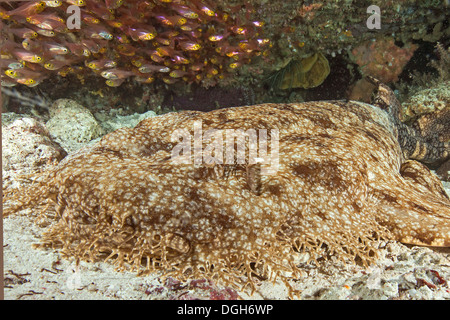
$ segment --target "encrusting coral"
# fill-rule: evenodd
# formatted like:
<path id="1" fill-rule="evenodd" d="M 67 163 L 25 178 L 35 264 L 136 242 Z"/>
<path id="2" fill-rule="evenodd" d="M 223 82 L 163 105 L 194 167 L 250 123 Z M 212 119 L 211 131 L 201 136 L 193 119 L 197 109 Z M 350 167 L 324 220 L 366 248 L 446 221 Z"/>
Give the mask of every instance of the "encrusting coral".
<path id="1" fill-rule="evenodd" d="M 123 128 L 104 136 L 100 142 L 65 158 L 58 166 L 36 178 L 32 186 L 25 190 L 8 190 L 5 194 L 5 213 L 9 214 L 25 208 L 40 208 L 41 218 L 52 222 L 42 239 L 42 246 L 59 248 L 64 255 L 85 260 L 112 259 L 119 269 L 131 269 L 146 273 L 159 270 L 180 280 L 192 278 L 209 278 L 227 285 L 255 288 L 257 280 L 278 278 L 286 283 L 299 275 L 299 262 L 304 252 L 312 263 L 333 255 L 343 260 L 368 264 L 377 259 L 377 240 L 381 238 L 422 245 L 450 246 L 450 202 L 438 179 L 421 163 L 405 158 L 403 130 L 398 130 L 392 119 L 396 112 L 389 102 L 392 92 L 381 86 L 376 106 L 354 101 L 309 102 L 296 104 L 268 104 L 215 110 L 207 113 L 188 111 L 167 114 L 147 119 L 134 128 Z M 270 140 L 270 155 L 275 148 L 272 142 L 278 140 L 278 167 L 274 170 L 264 170 L 268 162 L 262 161 L 226 164 L 210 163 L 173 163 L 173 151 L 180 142 L 172 137 L 175 131 L 187 133 L 182 140 L 190 145 L 192 137 L 198 138 L 198 122 L 206 137 L 206 129 L 268 129 Z M 448 144 L 445 151 L 437 155 L 448 158 Z M 214 135 L 215 147 L 223 144 Z M 193 159 L 188 152 L 185 160 Z"/>
<path id="2" fill-rule="evenodd" d="M 410 60 L 418 46 L 416 44 L 408 43 L 401 48 L 396 45 L 393 38 L 384 38 L 371 41 L 368 41 L 353 49 L 351 53 L 351 57 L 360 67 L 361 73 L 365 76 L 372 76 L 377 78 L 386 83 L 394 82 L 398 80 L 398 77 L 409 60 Z"/>

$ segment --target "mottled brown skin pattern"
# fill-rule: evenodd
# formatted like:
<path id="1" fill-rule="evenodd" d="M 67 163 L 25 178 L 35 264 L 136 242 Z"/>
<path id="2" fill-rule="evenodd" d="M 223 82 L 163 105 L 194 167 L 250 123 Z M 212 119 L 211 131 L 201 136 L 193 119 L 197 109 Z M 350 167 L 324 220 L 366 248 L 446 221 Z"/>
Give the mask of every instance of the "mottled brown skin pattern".
<path id="1" fill-rule="evenodd" d="M 450 159 L 450 108 L 445 108 L 441 111 L 425 115 L 416 120 L 410 127 L 400 121 L 400 104 L 391 89 L 386 85 L 374 78 L 370 76 L 366 78 L 372 83 L 377 86 L 377 88 L 374 100 L 374 104 L 387 112 L 391 121 L 395 126 L 397 130 L 395 134 L 402 149 L 404 158 L 415 160 L 434 166 L 437 166 Z"/>
<path id="2" fill-rule="evenodd" d="M 298 276 L 299 253 L 307 251 L 312 262 L 334 255 L 346 261 L 359 261 L 366 265 L 376 259 L 378 238 L 393 239 L 406 243 L 434 246 L 450 246 L 450 202 L 439 181 L 426 167 L 415 161 L 406 161 L 397 138 L 397 130 L 385 111 L 367 104 L 351 101 L 329 101 L 292 104 L 268 104 L 217 110 L 206 113 L 196 112 L 172 113 L 144 120 L 134 129 L 120 129 L 107 135 L 93 147 L 66 158 L 53 170 L 43 176 L 26 192 L 6 195 L 6 211 L 10 213 L 28 207 L 37 207 L 46 201 L 56 212 L 56 219 L 43 236 L 43 245 L 59 248 L 68 256 L 86 260 L 112 259 L 120 269 L 134 269 L 145 273 L 158 270 L 180 279 L 208 277 L 229 285 L 254 287 L 256 279 L 273 279 L 277 277 L 286 281 Z M 279 169 L 276 175 L 261 175 L 256 165 L 177 165 L 170 162 L 170 152 L 176 143 L 169 139 L 174 129 L 185 128 L 193 134 L 193 123 L 202 120 L 203 129 L 279 129 Z"/>

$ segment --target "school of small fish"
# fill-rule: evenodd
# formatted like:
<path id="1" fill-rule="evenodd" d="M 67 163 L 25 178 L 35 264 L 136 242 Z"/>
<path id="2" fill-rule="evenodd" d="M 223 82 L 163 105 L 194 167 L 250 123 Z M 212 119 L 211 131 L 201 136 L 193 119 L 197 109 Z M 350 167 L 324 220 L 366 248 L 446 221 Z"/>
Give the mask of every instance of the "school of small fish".
<path id="1" fill-rule="evenodd" d="M 131 78 L 141 83 L 150 83 L 159 78 L 169 85 L 179 81 L 202 83 L 206 79 L 213 84 L 244 64 L 249 63 L 254 56 L 266 55 L 271 42 L 262 36 L 264 22 L 253 20 L 251 16 L 254 11 L 251 5 L 220 8 L 215 3 L 204 0 L 53 0 L 49 1 L 15 1 L 0 3 L 0 50 L 1 86 L 9 87 L 21 84 L 33 87 L 54 74 L 64 77 L 75 73 L 80 80 L 91 73 L 105 78 L 106 85 L 114 87 L 121 85 L 124 81 Z"/>

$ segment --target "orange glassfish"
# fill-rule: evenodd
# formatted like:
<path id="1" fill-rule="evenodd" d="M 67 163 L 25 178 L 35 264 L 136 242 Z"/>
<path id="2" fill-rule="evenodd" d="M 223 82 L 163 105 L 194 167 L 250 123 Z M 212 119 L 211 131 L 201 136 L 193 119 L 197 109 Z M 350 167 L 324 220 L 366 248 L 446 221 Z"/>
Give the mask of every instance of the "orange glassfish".
<path id="1" fill-rule="evenodd" d="M 125 80 L 126 79 L 109 79 L 105 82 L 108 86 L 113 87 L 117 87 L 121 85 Z"/>
<path id="2" fill-rule="evenodd" d="M 176 4 L 175 3 L 170 7 L 184 17 L 187 18 L 192 19 L 196 19 L 200 16 L 199 15 L 197 10 L 184 5 Z"/>
<path id="3" fill-rule="evenodd" d="M 45 20 L 40 23 L 36 24 L 36 27 L 47 30 L 53 30 L 59 32 L 64 32 L 68 30 L 67 25 L 64 23 L 60 21 L 54 20 Z"/>
<path id="4" fill-rule="evenodd" d="M 117 63 L 115 61 L 108 59 L 102 59 L 100 60 L 96 60 L 88 61 L 90 62 L 85 61 L 85 65 L 89 68 L 95 70 L 100 70 L 104 68 L 112 68 L 116 67 Z"/>
<path id="5" fill-rule="evenodd" d="M 50 1 L 43 1 L 47 7 L 57 7 L 61 6 L 62 2 L 58 0 L 52 0 Z"/>
<path id="6" fill-rule="evenodd" d="M 68 53 L 69 52 L 68 48 L 58 43 L 54 42 L 48 42 L 44 44 L 47 49 L 52 53 L 57 54 L 61 54 L 63 55 Z"/>
<path id="7" fill-rule="evenodd" d="M 194 41 L 181 41 L 183 42 L 179 42 L 179 45 L 183 50 L 188 51 L 195 51 L 200 49 L 201 47 L 202 46 L 198 43 Z"/>
<path id="8" fill-rule="evenodd" d="M 256 50 L 261 50 L 259 41 L 255 40 L 256 39 L 252 39 L 250 40 L 241 40 L 238 45 L 240 49 L 245 50 L 243 51 L 250 52 Z"/>
<path id="9" fill-rule="evenodd" d="M 101 72 L 101 76 L 107 79 L 113 80 L 116 79 L 124 79 L 133 75 L 135 75 L 136 74 L 132 71 L 127 70 L 123 69 L 113 68 L 115 69 L 109 69 Z"/>
<path id="10" fill-rule="evenodd" d="M 38 34 L 48 37 L 53 37 L 57 34 L 52 30 L 49 30 L 37 28 L 35 28 L 35 30 Z"/>
<path id="11" fill-rule="evenodd" d="M 83 31 L 88 38 L 99 39 L 112 40 L 113 36 L 111 32 L 104 27 L 100 25 L 91 25 L 91 26 L 84 28 Z"/>
<path id="12" fill-rule="evenodd" d="M 156 13 L 158 14 L 153 14 L 153 17 L 157 20 L 161 22 L 163 24 L 169 26 L 181 26 L 187 23 L 187 22 L 186 18 L 179 16 L 169 16 L 165 14 L 161 13 Z"/>
<path id="13" fill-rule="evenodd" d="M 164 63 L 165 59 L 158 53 L 154 53 L 150 55 L 150 58 L 155 62 L 160 63 Z"/>
<path id="14" fill-rule="evenodd" d="M 193 36 L 198 38 L 198 37 L 202 35 L 202 34 L 199 23 L 193 22 L 192 20 L 190 21 L 189 21 L 185 24 L 180 26 L 180 29 L 184 31 L 190 31 L 195 32 Z"/>
<path id="15" fill-rule="evenodd" d="M 170 30 L 163 32 L 159 34 L 159 36 L 171 39 L 172 38 L 177 36 L 181 33 L 179 31 L 175 30 Z"/>
<path id="16" fill-rule="evenodd" d="M 157 5 L 153 3 L 153 2 L 145 0 L 144 1 L 140 1 L 137 6 L 137 10 L 141 11 L 142 12 L 151 12 L 154 7 Z"/>
<path id="17" fill-rule="evenodd" d="M 13 70 L 9 69 L 5 71 L 5 74 L 11 78 L 15 79 L 24 78 L 37 78 L 41 76 L 41 73 L 32 71 L 27 69 Z"/>
<path id="18" fill-rule="evenodd" d="M 215 15 L 214 9 L 215 11 L 215 5 L 212 4 L 205 0 L 191 0 L 189 2 L 195 5 L 198 10 L 211 17 Z"/>
<path id="19" fill-rule="evenodd" d="M 217 75 L 219 72 L 220 71 L 216 68 L 212 66 L 211 66 L 206 69 L 208 70 L 206 70 L 208 75 Z"/>
<path id="20" fill-rule="evenodd" d="M 74 61 L 66 60 L 61 60 L 53 59 L 48 61 L 44 64 L 44 68 L 48 70 L 58 70 L 67 65 L 69 65 Z"/>
<path id="21" fill-rule="evenodd" d="M 142 40 L 140 41 L 148 41 L 154 39 L 156 35 L 156 31 L 153 27 L 149 26 L 144 26 L 146 27 L 128 27 L 128 28 L 126 32 L 134 41 Z"/>
<path id="22" fill-rule="evenodd" d="M 213 17 L 216 15 L 216 14 L 213 9 L 213 6 L 211 5 L 207 5 L 202 2 L 200 2 L 197 6 L 202 12 L 208 16 Z"/>
<path id="23" fill-rule="evenodd" d="M 162 79 L 164 83 L 168 84 L 172 84 L 177 82 L 178 80 L 178 79 L 170 77 L 163 77 L 163 79 Z"/>
<path id="24" fill-rule="evenodd" d="M 169 39 L 170 38 L 156 37 L 155 40 L 159 43 L 165 46 L 169 46 L 172 45 L 173 47 L 173 40 Z"/>
<path id="25" fill-rule="evenodd" d="M 42 44 L 38 41 L 29 39 L 24 39 L 22 42 L 22 47 L 28 51 L 34 51 L 39 49 L 42 48 Z"/>
<path id="26" fill-rule="evenodd" d="M 156 78 L 152 76 L 148 76 L 146 77 L 139 77 L 133 78 L 137 81 L 143 83 L 152 83 L 155 79 Z"/>
<path id="27" fill-rule="evenodd" d="M 6 69 L 4 73 L 9 77 L 14 79 L 19 78 L 20 75 L 18 71 L 16 70 L 10 69 Z"/>
<path id="28" fill-rule="evenodd" d="M 24 38 L 32 39 L 37 37 L 38 35 L 38 33 L 31 29 L 27 28 L 12 28 L 8 30 L 18 37 L 21 38 L 26 39 Z"/>
<path id="29" fill-rule="evenodd" d="M 84 0 L 66 0 L 67 3 L 81 7 L 81 6 L 85 6 L 86 5 L 86 1 Z"/>
<path id="30" fill-rule="evenodd" d="M 164 62 L 164 58 L 160 53 L 155 50 L 151 49 L 144 49 L 143 51 L 155 62 L 159 63 L 163 63 Z"/>
<path id="31" fill-rule="evenodd" d="M 208 41 L 209 40 L 213 42 L 215 42 L 222 41 L 228 34 L 224 33 L 226 34 L 213 34 L 208 37 Z"/>
<path id="32" fill-rule="evenodd" d="M 182 55 L 180 54 L 175 54 L 170 57 L 172 62 L 173 61 L 176 64 L 189 64 L 190 62 L 191 61 Z"/>
<path id="33" fill-rule="evenodd" d="M 139 68 L 139 72 L 144 73 L 159 72 L 166 73 L 170 71 L 170 68 L 169 68 L 165 66 L 149 64 L 144 64 Z"/>
<path id="34" fill-rule="evenodd" d="M 244 64 L 240 61 L 235 62 L 231 63 L 228 66 L 230 67 L 228 68 L 235 69 L 243 65 Z"/>
<path id="35" fill-rule="evenodd" d="M 188 72 L 182 70 L 176 69 L 177 70 L 172 70 L 169 74 L 169 76 L 175 78 L 179 78 L 184 76 L 188 74 Z"/>
<path id="36" fill-rule="evenodd" d="M 102 41 L 96 40 L 96 41 L 88 39 L 82 39 L 81 42 L 91 53 L 99 53 L 102 48 L 107 46 L 106 45 L 107 41 L 105 40 L 106 43 L 104 45 Z"/>
<path id="37" fill-rule="evenodd" d="M 30 2 L 25 4 L 24 4 L 17 8 L 8 12 L 9 16 L 29 17 L 28 16 L 37 14 L 41 12 L 45 9 L 46 5 L 44 2 Z"/>
<path id="38" fill-rule="evenodd" d="M 34 74 L 29 73 L 25 73 L 24 77 L 22 77 L 16 80 L 18 83 L 26 85 L 29 87 L 35 87 L 45 79 L 47 78 L 47 75 L 43 74 L 39 73 L 41 74 L 32 73 Z"/>
<path id="39" fill-rule="evenodd" d="M 37 80 L 30 78 L 21 78 L 16 80 L 18 83 L 26 85 L 29 87 L 33 87 L 38 85 L 41 81 L 42 80 Z"/>
<path id="40" fill-rule="evenodd" d="M 239 47 L 237 46 L 232 46 L 228 47 L 224 47 L 224 48 L 223 52 L 220 53 L 226 53 L 226 56 L 231 57 L 241 56 L 242 54 Z"/>
<path id="41" fill-rule="evenodd" d="M 77 56 L 84 56 L 86 57 L 90 55 L 90 51 L 86 48 L 85 48 L 83 44 L 69 43 L 66 44 L 66 45 L 73 54 Z"/>
<path id="42" fill-rule="evenodd" d="M 57 21 L 61 23 L 65 24 L 65 20 L 57 15 L 53 13 L 49 14 L 39 14 L 31 15 L 26 18 L 26 21 L 32 24 L 37 25 L 45 21 L 50 20 Z"/>
<path id="43" fill-rule="evenodd" d="M 18 62 L 17 60 L 13 59 L 0 59 L 0 68 L 3 69 L 6 67 L 13 70 L 21 69 L 25 66 L 24 62 Z"/>
<path id="44" fill-rule="evenodd" d="M 161 47 L 157 47 L 156 50 L 160 55 L 161 56 L 171 56 L 175 54 L 177 52 L 174 49 L 169 46 L 159 46 Z"/>
<path id="45" fill-rule="evenodd" d="M 121 28 L 123 27 L 123 23 L 121 21 L 111 20 L 105 20 L 106 23 L 110 26 L 116 28 Z"/>
<path id="46" fill-rule="evenodd" d="M 13 53 L 17 58 L 23 61 L 31 62 L 34 63 L 38 63 L 42 61 L 42 56 L 39 55 L 29 51 L 21 50 L 15 50 Z"/>
<path id="47" fill-rule="evenodd" d="M 101 21 L 97 18 L 91 15 L 86 14 L 82 13 L 82 17 L 83 21 L 84 21 L 88 24 L 99 24 L 100 22 Z"/>

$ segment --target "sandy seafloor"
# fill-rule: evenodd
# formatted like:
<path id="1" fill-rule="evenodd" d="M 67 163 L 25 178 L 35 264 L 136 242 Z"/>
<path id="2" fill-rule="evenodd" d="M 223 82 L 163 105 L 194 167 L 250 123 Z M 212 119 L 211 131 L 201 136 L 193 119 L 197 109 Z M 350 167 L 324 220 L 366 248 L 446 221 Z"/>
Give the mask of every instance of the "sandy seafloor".
<path id="1" fill-rule="evenodd" d="M 4 259 L 5 299 L 169 299 L 207 299 L 216 298 L 261 299 L 288 299 L 288 291 L 285 285 L 280 282 L 262 281 L 252 296 L 247 292 L 237 292 L 207 281 L 197 280 L 190 283 L 183 284 L 171 279 L 162 280 L 160 272 L 147 276 L 138 276 L 131 272 L 116 272 L 114 266 L 107 262 L 89 263 L 83 262 L 77 267 L 74 261 L 61 259 L 60 254 L 52 250 L 39 250 L 32 247 L 37 242 L 44 229 L 35 224 L 31 210 L 25 210 L 4 219 Z M 291 285 L 299 294 L 294 298 L 307 299 L 450 299 L 450 248 L 431 248 L 405 245 L 395 242 L 380 242 L 380 258 L 377 263 L 367 268 L 330 259 L 320 266 L 308 265 L 304 266 L 301 278 L 291 281 Z M 450 183 L 445 183 L 446 191 L 450 195 Z"/>

